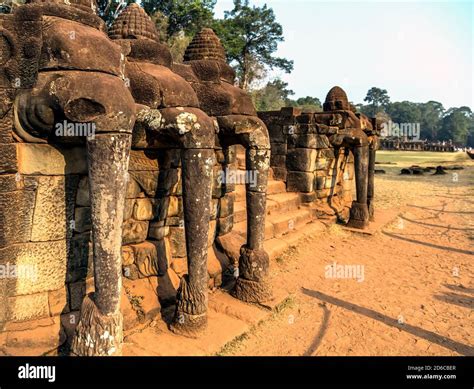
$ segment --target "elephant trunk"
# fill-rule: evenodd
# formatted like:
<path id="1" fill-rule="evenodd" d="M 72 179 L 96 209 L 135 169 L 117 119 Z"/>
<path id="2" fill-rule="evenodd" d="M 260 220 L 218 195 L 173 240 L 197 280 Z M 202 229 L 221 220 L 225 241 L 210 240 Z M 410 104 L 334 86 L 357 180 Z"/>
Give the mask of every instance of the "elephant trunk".
<path id="1" fill-rule="evenodd" d="M 89 173 L 91 208 L 95 293 L 86 296 L 81 309 L 81 318 L 77 327 L 71 350 L 74 355 L 91 356 L 120 355 L 123 337 L 122 323 L 123 319 L 120 309 L 120 304 L 122 281 L 121 271 L 122 267 L 121 258 L 122 226 L 126 188 L 128 177 L 128 166 L 131 143 L 131 135 L 127 133 L 104 133 L 87 140 L 87 149 Z"/>
<path id="2" fill-rule="evenodd" d="M 180 286 L 178 290 L 175 316 L 170 329 L 174 332 L 186 336 L 195 337 L 207 327 L 208 276 L 207 265 L 208 236 L 210 215 L 211 198 L 212 169 L 214 162 L 214 149 L 185 149 L 182 155 L 182 176 L 183 190 L 184 222 L 188 263 L 188 275 L 182 278 Z"/>
<path id="3" fill-rule="evenodd" d="M 367 200 L 369 215 L 369 220 L 374 222 L 375 217 L 374 212 L 374 208 L 375 176 L 375 169 L 376 151 L 376 147 L 373 141 L 369 147 L 369 151 L 368 174 L 368 181 Z"/>
<path id="4" fill-rule="evenodd" d="M 355 170 L 356 190 L 356 195 L 357 199 L 352 204 L 350 212 L 350 218 L 348 224 L 350 227 L 362 229 L 368 225 L 369 220 L 369 216 L 367 204 L 368 182 L 369 160 L 369 148 L 367 144 L 362 146 L 358 146 L 353 148 Z"/>

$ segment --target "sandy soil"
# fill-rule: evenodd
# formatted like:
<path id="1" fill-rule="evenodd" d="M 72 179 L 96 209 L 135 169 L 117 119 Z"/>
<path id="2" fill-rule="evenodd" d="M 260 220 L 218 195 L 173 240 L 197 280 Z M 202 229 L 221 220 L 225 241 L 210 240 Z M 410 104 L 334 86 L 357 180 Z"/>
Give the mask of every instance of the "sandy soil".
<path id="1" fill-rule="evenodd" d="M 443 165 L 462 163 L 465 169 L 438 176 L 407 177 L 398 175 L 401 167 L 416 163 L 423 166 L 433 165 L 433 161 L 424 159 L 414 162 L 410 155 L 397 165 L 377 165 L 388 173 L 376 177 L 377 210 L 381 213 L 395 209 L 399 217 L 372 236 L 349 232 L 338 226 L 332 227 L 328 232 L 303 241 L 279 258 L 272 268 L 272 277 L 275 288 L 286 288 L 291 294 L 280 311 L 222 350 L 220 355 L 474 355 L 474 244 L 474 163 L 463 158 L 446 161 Z M 359 274 L 342 273 L 338 265 L 359 265 Z M 389 163 L 390 154 L 382 153 L 381 160 Z M 327 266 L 336 263 L 336 272 L 329 273 Z M 360 278 L 327 278 L 331 275 Z"/>

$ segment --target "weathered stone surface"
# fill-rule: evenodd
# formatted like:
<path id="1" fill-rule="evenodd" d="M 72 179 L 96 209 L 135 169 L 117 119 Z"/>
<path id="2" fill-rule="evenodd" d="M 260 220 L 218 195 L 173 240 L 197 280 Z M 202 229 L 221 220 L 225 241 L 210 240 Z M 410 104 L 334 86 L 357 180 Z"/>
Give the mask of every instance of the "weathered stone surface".
<path id="1" fill-rule="evenodd" d="M 46 317 L 49 315 L 49 310 L 48 293 L 41 293 L 10 297 L 8 300 L 8 304 L 10 320 L 15 321 L 23 321 Z"/>
<path id="2" fill-rule="evenodd" d="M 13 126 L 12 113 L 11 109 L 4 117 L 5 114 L 11 107 L 12 102 L 10 97 L 6 96 L 10 92 L 0 90 L 0 144 L 6 144 L 14 142 L 13 135 Z"/>
<path id="3" fill-rule="evenodd" d="M 181 228 L 185 227 L 184 226 L 184 219 L 180 217 L 169 217 L 164 220 L 164 223 L 165 226 L 178 226 Z M 162 222 L 163 222 L 163 221 L 159 221 Z"/>
<path id="4" fill-rule="evenodd" d="M 215 150 L 215 154 L 217 163 L 220 164 L 224 164 L 225 162 L 225 156 L 223 150 Z"/>
<path id="5" fill-rule="evenodd" d="M 182 193 L 181 173 L 181 169 L 173 168 L 161 170 L 159 174 L 158 188 L 157 192 L 157 196 L 163 197 L 173 195 L 181 195 Z"/>
<path id="6" fill-rule="evenodd" d="M 315 169 L 318 170 L 324 170 L 328 168 L 329 168 L 330 164 L 330 160 L 329 162 L 326 158 L 320 158 L 318 157 L 317 161 L 316 159 L 316 164 Z"/>
<path id="7" fill-rule="evenodd" d="M 127 245 L 129 246 L 122 246 L 122 265 L 125 267 L 131 265 L 135 262 L 134 252 L 131 246 Z"/>
<path id="8" fill-rule="evenodd" d="M 335 152 L 333 148 L 326 148 L 324 149 L 318 150 L 318 158 L 334 159 L 335 157 Z"/>
<path id="9" fill-rule="evenodd" d="M 70 311 L 68 302 L 67 291 L 67 287 L 65 286 L 60 289 L 53 291 L 48 292 L 48 300 L 50 316 L 57 316 L 66 313 Z"/>
<path id="10" fill-rule="evenodd" d="M 272 167 L 273 173 L 273 175 L 276 180 L 285 181 L 287 180 L 287 174 L 288 172 L 285 166 L 285 168 Z"/>
<path id="11" fill-rule="evenodd" d="M 329 189 L 335 186 L 336 185 L 336 181 L 333 182 L 333 177 L 329 176 L 316 176 L 315 181 L 315 189 L 318 190 Z"/>
<path id="12" fill-rule="evenodd" d="M 234 217 L 235 216 L 231 215 L 224 218 L 218 218 L 217 221 L 217 235 L 219 236 L 227 234 L 232 231 L 232 230 L 234 223 Z"/>
<path id="13" fill-rule="evenodd" d="M 75 210 L 75 219 L 74 217 L 75 222 L 74 229 L 75 231 L 80 233 L 88 231 L 90 231 L 92 227 L 91 216 L 91 211 L 90 207 L 76 207 Z"/>
<path id="14" fill-rule="evenodd" d="M 287 190 L 291 192 L 313 192 L 314 188 L 314 175 L 313 173 L 294 171 L 289 171 L 287 177 Z"/>
<path id="15" fill-rule="evenodd" d="M 224 255 L 217 255 L 215 247 L 211 247 L 208 252 L 208 263 L 207 267 L 210 278 L 216 278 L 220 276 L 230 265 L 229 259 Z"/>
<path id="16" fill-rule="evenodd" d="M 36 356 L 48 353 L 62 345 L 66 340 L 66 334 L 63 330 L 59 317 L 51 318 L 35 319 L 35 320 L 22 323 L 14 323 L 6 334 L 6 340 L 2 343 L 7 354 L 13 356 Z M 63 315 L 70 321 L 69 314 Z M 15 328 L 17 325 L 19 328 Z"/>
<path id="17" fill-rule="evenodd" d="M 64 284 L 66 279 L 67 253 L 67 245 L 65 240 L 59 240 L 59 241 L 17 244 L 0 249 L 0 264 L 4 265 L 8 264 L 17 266 L 19 276 L 12 280 L 8 291 L 10 295 L 26 295 L 60 289 Z"/>
<path id="18" fill-rule="evenodd" d="M 344 191 L 350 192 L 354 186 L 354 185 L 353 181 L 349 180 L 342 180 L 342 187 Z"/>
<path id="19" fill-rule="evenodd" d="M 217 222 L 216 220 L 212 220 L 209 222 L 208 239 L 207 245 L 208 247 L 212 246 L 216 236 Z"/>
<path id="20" fill-rule="evenodd" d="M 71 311 L 76 311 L 81 309 L 81 307 L 83 300 L 86 295 L 86 284 L 83 280 L 79 282 L 69 284 L 69 293 L 68 297 L 69 301 L 69 307 Z"/>
<path id="21" fill-rule="evenodd" d="M 11 244 L 30 241 L 31 235 L 35 202 L 35 191 L 30 191 L 22 190 L 8 193 L 1 193 L 0 198 L 0 247 L 9 244 Z"/>
<path id="22" fill-rule="evenodd" d="M 158 276 L 164 275 L 169 267 L 172 259 L 171 251 L 171 247 L 169 239 L 162 239 L 155 241 L 151 241 L 156 247 L 157 252 L 158 272 Z"/>
<path id="23" fill-rule="evenodd" d="M 141 189 L 139 185 L 135 179 L 133 178 L 131 174 L 128 174 L 128 178 L 127 187 L 125 198 L 128 199 L 132 199 L 138 197 L 141 191 Z"/>
<path id="24" fill-rule="evenodd" d="M 85 207 L 89 207 L 90 205 L 89 190 L 88 177 L 82 177 L 79 182 L 77 190 L 76 199 L 76 205 Z"/>
<path id="25" fill-rule="evenodd" d="M 159 172 L 157 171 L 129 171 L 129 176 L 134 179 L 130 181 L 130 185 L 133 185 L 133 180 L 135 181 L 137 182 L 141 189 L 145 192 L 148 197 L 154 197 L 156 194 L 158 186 L 158 182 Z M 129 196 L 131 197 L 129 193 L 128 197 Z"/>
<path id="26" fill-rule="evenodd" d="M 87 160 L 85 148 L 78 147 L 66 148 L 45 144 L 17 143 L 18 161 L 18 171 L 23 174 L 59 175 L 70 174 L 87 174 Z"/>
<path id="27" fill-rule="evenodd" d="M 318 198 L 319 199 L 329 197 L 331 194 L 331 189 L 321 189 L 323 190 L 318 190 L 317 189 L 316 194 Z"/>
<path id="28" fill-rule="evenodd" d="M 235 194 L 229 193 L 231 194 L 227 194 L 219 200 L 219 210 L 218 217 L 221 218 L 225 218 L 233 214 L 235 197 Z"/>
<path id="29" fill-rule="evenodd" d="M 277 155 L 286 155 L 287 151 L 287 143 L 273 143 L 272 141 L 271 146 L 271 152 L 272 156 Z"/>
<path id="30" fill-rule="evenodd" d="M 170 227 L 169 230 L 170 231 L 169 236 L 169 241 L 170 239 L 172 257 L 186 257 L 186 250 L 185 233 L 184 228 L 176 227 Z"/>
<path id="31" fill-rule="evenodd" d="M 149 222 L 145 221 L 138 221 L 131 219 L 124 222 L 123 229 L 123 233 L 122 244 L 140 243 L 146 240 L 147 235 L 148 231 Z"/>
<path id="32" fill-rule="evenodd" d="M 165 226 L 162 222 L 154 223 L 152 223 L 154 222 L 150 223 L 148 234 L 148 238 L 156 240 L 160 240 L 169 235 L 169 226 Z"/>
<path id="33" fill-rule="evenodd" d="M 216 239 L 216 243 L 219 248 L 225 253 L 230 260 L 232 264 L 237 265 L 240 255 L 240 248 L 245 244 L 245 240 L 240 234 L 234 233 L 230 233 L 225 235 L 219 236 Z"/>
<path id="34" fill-rule="evenodd" d="M 172 268 L 168 268 L 167 273 L 162 277 L 160 277 L 158 285 L 158 294 L 159 300 L 162 306 L 166 306 L 175 303 L 176 299 L 177 291 L 179 287 L 180 282 L 180 278 L 178 276 Z"/>
<path id="35" fill-rule="evenodd" d="M 4 174 L 0 175 L 0 193 L 5 193 L 19 191 L 21 190 L 34 191 L 38 188 L 38 178 L 34 176 L 23 175 L 19 174 Z"/>
<path id="36" fill-rule="evenodd" d="M 71 236 L 74 229 L 74 207 L 78 182 L 77 176 L 45 176 L 39 178 L 39 185 L 37 191 L 31 238 L 32 241 L 46 241 L 63 239 Z"/>
<path id="37" fill-rule="evenodd" d="M 285 168 L 286 166 L 286 159 L 287 161 L 286 155 L 277 155 L 273 154 L 271 155 L 270 166 L 280 168 Z"/>
<path id="38" fill-rule="evenodd" d="M 123 317 L 120 311 L 107 315 L 102 314 L 98 309 L 93 299 L 93 295 L 89 295 L 84 298 L 81 308 L 81 318 L 75 330 L 75 334 L 71 346 L 71 354 L 79 356 L 105 356 L 120 355 L 123 342 Z M 109 334 L 108 338 L 103 336 L 105 332 Z M 91 339 L 95 340 L 91 345 Z"/>
<path id="39" fill-rule="evenodd" d="M 166 215 L 166 217 L 181 216 L 183 215 L 183 207 L 182 198 L 180 197 L 174 196 L 170 196 L 163 199 L 165 200 L 160 204 L 160 209 L 163 209 Z M 160 214 L 160 218 L 161 220 L 161 216 Z"/>
<path id="40" fill-rule="evenodd" d="M 154 216 L 153 207 L 152 201 L 150 199 L 146 198 L 140 198 L 135 200 L 133 210 L 133 217 L 135 220 L 144 221 L 152 220 Z"/>
<path id="41" fill-rule="evenodd" d="M 124 212 L 123 221 L 125 221 L 132 218 L 135 206 L 135 201 L 138 199 L 132 198 L 134 199 L 130 199 L 126 198 L 124 204 Z"/>
<path id="42" fill-rule="evenodd" d="M 302 202 L 305 203 L 311 203 L 317 200 L 317 196 L 315 192 L 310 192 L 312 193 L 301 193 L 300 196 Z"/>
<path id="43" fill-rule="evenodd" d="M 210 213 L 211 211 L 210 218 L 211 220 L 215 220 L 217 218 L 219 209 L 219 199 L 211 199 L 211 204 Z"/>
<path id="44" fill-rule="evenodd" d="M 163 239 L 158 241 L 146 241 L 142 243 L 128 246 L 132 252 L 133 262 L 138 270 L 140 278 L 154 276 L 160 276 L 165 273 L 171 258 L 171 253 L 170 246 L 167 240 Z M 124 266 L 131 266 L 131 261 L 127 261 L 127 265 L 124 262 Z"/>
<path id="45" fill-rule="evenodd" d="M 159 161 L 158 160 L 160 155 L 159 152 L 153 152 L 149 150 L 131 150 L 130 155 L 129 167 L 129 171 L 158 171 L 160 167 Z"/>
<path id="46" fill-rule="evenodd" d="M 69 241 L 69 245 L 67 259 L 67 263 L 66 282 L 71 283 L 83 280 L 88 276 L 92 276 L 93 270 L 92 247 L 90 232 L 76 235 Z"/>
<path id="47" fill-rule="evenodd" d="M 7 144 L 5 145 L 0 145 L 0 173 L 14 173 L 18 171 L 17 150 L 15 144 Z"/>
<path id="48" fill-rule="evenodd" d="M 313 133 L 307 134 L 296 134 L 292 139 L 294 145 L 298 148 L 311 148 L 322 149 L 331 147 L 328 137 L 325 135 L 321 135 Z"/>
<path id="49" fill-rule="evenodd" d="M 122 272 L 124 277 L 131 280 L 138 280 L 139 278 L 143 278 L 143 277 L 139 271 L 137 265 L 133 264 L 122 267 L 123 272 Z"/>
<path id="50" fill-rule="evenodd" d="M 188 273 L 188 268 L 187 259 L 186 257 L 182 257 L 180 258 L 173 258 L 171 261 L 171 269 L 180 277 L 184 276 L 183 275 Z"/>
<path id="51" fill-rule="evenodd" d="M 138 319 L 138 322 L 143 323 L 149 320 L 155 319 L 161 310 L 161 306 L 158 299 L 157 291 L 159 278 L 152 276 L 152 277 L 133 281 L 131 280 L 125 279 L 123 283 L 124 294 L 130 305 L 130 308 L 134 311 L 136 319 Z M 131 327 L 131 326 L 124 323 L 126 327 Z"/>
<path id="52" fill-rule="evenodd" d="M 288 170 L 295 171 L 302 171 L 311 172 L 316 169 L 316 162 L 317 152 L 315 149 L 297 148 L 288 152 L 286 160 L 286 163 Z"/>

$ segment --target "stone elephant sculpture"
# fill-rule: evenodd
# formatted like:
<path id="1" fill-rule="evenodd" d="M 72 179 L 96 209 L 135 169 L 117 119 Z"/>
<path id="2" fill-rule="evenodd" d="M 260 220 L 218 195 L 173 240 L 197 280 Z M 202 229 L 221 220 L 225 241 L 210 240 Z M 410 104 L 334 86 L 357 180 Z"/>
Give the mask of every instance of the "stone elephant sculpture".
<path id="1" fill-rule="evenodd" d="M 15 138 L 20 142 L 82 145 L 86 147 L 90 192 L 95 292 L 84 299 L 80 318 L 72 345 L 72 353 L 79 355 L 109 355 L 120 354 L 122 342 L 122 316 L 120 310 L 121 278 L 121 256 L 122 222 L 131 136 L 135 120 L 135 103 L 124 81 L 124 57 L 120 47 L 112 42 L 105 33 L 105 24 L 95 13 L 95 2 L 78 0 L 68 2 L 31 0 L 16 9 L 13 15 L 7 15 L 3 26 L 2 36 L 11 58 L 2 64 L 2 82 L 13 108 Z"/>
<path id="2" fill-rule="evenodd" d="M 356 199 L 351 206 L 348 226 L 361 229 L 367 227 L 369 220 L 373 220 L 374 216 L 373 204 L 374 188 L 375 152 L 377 146 L 378 133 L 376 119 L 370 119 L 362 114 L 356 114 L 354 109 L 349 102 L 345 92 L 342 88 L 335 86 L 328 93 L 323 108 L 323 112 L 314 114 L 316 123 L 327 126 L 332 129 L 329 138 L 332 145 L 336 147 L 345 147 L 351 150 L 354 156 L 356 188 Z"/>

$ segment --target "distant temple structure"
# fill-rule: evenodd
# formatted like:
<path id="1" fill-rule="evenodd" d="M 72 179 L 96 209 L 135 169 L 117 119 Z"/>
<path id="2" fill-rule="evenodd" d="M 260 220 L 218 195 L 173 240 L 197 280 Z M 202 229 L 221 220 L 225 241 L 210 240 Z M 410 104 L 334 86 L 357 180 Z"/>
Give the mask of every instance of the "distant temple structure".
<path id="1" fill-rule="evenodd" d="M 423 151 L 446 152 L 452 152 L 456 151 L 456 147 L 451 140 L 447 141 L 430 142 L 427 140 L 409 140 L 405 138 L 395 137 L 388 138 L 380 138 L 380 149 L 383 150 L 415 151 Z"/>

